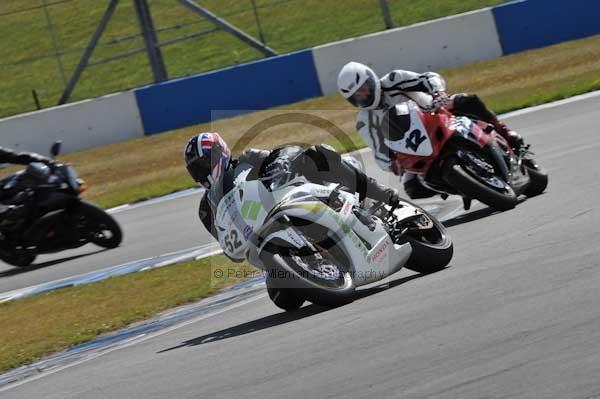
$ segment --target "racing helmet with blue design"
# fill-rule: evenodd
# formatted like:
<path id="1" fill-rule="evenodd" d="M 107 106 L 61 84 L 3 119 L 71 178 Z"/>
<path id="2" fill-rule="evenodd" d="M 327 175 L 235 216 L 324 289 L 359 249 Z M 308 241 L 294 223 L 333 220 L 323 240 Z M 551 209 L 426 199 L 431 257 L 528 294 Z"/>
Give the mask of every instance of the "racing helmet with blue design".
<path id="1" fill-rule="evenodd" d="M 206 188 L 210 188 L 213 183 L 218 181 L 229 166 L 231 161 L 231 152 L 227 144 L 218 133 L 212 132 L 203 132 L 191 138 L 186 145 L 184 153 L 184 158 L 188 172 L 192 178 Z"/>

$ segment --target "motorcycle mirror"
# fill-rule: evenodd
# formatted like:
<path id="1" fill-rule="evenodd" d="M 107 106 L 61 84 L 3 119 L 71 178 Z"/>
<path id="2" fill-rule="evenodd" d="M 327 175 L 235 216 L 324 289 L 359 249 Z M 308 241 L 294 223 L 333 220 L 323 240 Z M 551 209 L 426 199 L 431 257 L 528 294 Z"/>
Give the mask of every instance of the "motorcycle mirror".
<path id="1" fill-rule="evenodd" d="M 53 158 L 59 155 L 61 148 L 62 141 L 55 141 L 51 147 L 50 152 Z"/>

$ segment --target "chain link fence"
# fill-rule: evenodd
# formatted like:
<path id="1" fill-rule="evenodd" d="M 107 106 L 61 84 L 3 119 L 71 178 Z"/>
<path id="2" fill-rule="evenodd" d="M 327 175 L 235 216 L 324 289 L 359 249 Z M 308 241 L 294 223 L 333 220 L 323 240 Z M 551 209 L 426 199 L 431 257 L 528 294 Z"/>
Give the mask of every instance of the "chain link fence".
<path id="1" fill-rule="evenodd" d="M 0 9 L 0 117 L 56 105 L 100 22 L 109 1 L 87 0 L 1 0 Z M 284 53 L 367 33 L 501 2 L 496 0 L 483 1 L 479 0 L 456 1 L 459 6 L 442 9 L 435 14 L 410 15 L 405 12 L 412 2 L 401 0 L 248 0 L 195 0 L 198 4 L 279 53 Z M 263 58 L 264 54 L 249 46 L 208 19 L 191 12 L 177 0 L 147 0 L 152 17 L 154 30 L 164 61 L 167 78 L 172 79 Z M 137 87 L 155 82 L 149 63 L 144 40 L 132 0 L 120 0 L 69 100 L 73 101 Z M 426 3 L 435 8 L 437 3 L 448 3 L 442 0 L 422 0 L 416 10 Z"/>

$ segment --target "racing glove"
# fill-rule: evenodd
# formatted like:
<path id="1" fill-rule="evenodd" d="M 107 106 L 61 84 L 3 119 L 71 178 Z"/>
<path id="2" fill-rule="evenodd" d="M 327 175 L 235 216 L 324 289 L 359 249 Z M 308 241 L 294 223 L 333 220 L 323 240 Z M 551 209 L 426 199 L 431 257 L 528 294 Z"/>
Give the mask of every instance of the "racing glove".
<path id="1" fill-rule="evenodd" d="M 442 108 L 446 107 L 451 103 L 451 99 L 446 92 L 441 91 L 437 91 L 433 96 L 433 97 L 430 108 L 429 107 L 428 111 L 433 112 L 437 112 Z"/>

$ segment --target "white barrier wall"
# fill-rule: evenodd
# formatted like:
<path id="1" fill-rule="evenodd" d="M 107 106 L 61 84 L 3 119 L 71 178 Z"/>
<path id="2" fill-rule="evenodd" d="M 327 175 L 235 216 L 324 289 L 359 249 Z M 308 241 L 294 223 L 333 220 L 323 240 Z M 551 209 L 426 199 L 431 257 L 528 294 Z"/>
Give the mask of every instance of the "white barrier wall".
<path id="1" fill-rule="evenodd" d="M 489 8 L 476 11 L 364 36 L 333 43 L 313 48 L 313 56 L 323 94 L 330 94 L 337 90 L 337 75 L 342 66 L 349 61 L 361 62 L 372 67 L 380 77 L 394 69 L 404 69 L 418 72 L 433 71 L 444 68 L 457 66 L 480 60 L 497 58 L 503 55 L 492 10 Z"/>
<path id="2" fill-rule="evenodd" d="M 129 91 L 69 104 L 11 117 L 0 120 L 0 146 L 11 148 L 20 151 L 32 151 L 48 155 L 51 144 L 56 140 L 63 140 L 62 152 L 71 152 L 118 142 L 144 136 L 141 120 L 134 92 Z"/>

